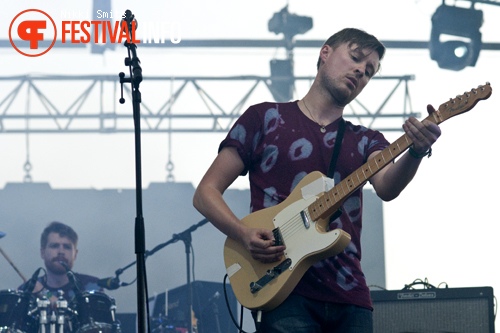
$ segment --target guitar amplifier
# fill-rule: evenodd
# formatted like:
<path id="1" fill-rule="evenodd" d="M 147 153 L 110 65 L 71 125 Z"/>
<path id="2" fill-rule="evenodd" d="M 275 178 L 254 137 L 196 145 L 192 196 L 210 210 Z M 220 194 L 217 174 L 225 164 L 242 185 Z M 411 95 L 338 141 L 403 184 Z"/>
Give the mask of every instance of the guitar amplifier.
<path id="1" fill-rule="evenodd" d="M 475 287 L 471 288 L 450 288 L 442 289 L 438 288 L 383 291 L 371 291 L 374 309 L 373 313 L 374 333 L 430 332 L 494 333 L 494 303 L 493 289 L 489 287 Z"/>

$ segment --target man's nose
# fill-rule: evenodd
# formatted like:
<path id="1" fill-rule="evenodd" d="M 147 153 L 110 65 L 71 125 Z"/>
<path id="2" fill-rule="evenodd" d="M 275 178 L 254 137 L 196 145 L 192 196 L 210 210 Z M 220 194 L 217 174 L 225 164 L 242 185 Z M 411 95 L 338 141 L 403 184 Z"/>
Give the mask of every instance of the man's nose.
<path id="1" fill-rule="evenodd" d="M 360 79 L 361 78 L 364 76 L 364 71 L 361 67 L 360 65 L 360 67 L 355 69 L 355 74 L 356 78 Z"/>

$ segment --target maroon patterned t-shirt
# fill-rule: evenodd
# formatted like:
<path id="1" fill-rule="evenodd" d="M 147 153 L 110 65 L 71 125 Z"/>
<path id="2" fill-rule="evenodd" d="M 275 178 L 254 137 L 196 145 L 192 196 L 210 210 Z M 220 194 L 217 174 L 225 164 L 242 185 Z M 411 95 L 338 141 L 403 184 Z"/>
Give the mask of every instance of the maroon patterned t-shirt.
<path id="1" fill-rule="evenodd" d="M 228 147 L 235 147 L 244 163 L 245 167 L 242 175 L 249 175 L 251 199 L 250 212 L 273 206 L 285 200 L 299 182 L 309 173 L 317 171 L 327 174 L 340 120 L 328 125 L 325 134 L 320 130 L 320 126 L 301 113 L 296 101 L 287 103 L 263 103 L 252 106 L 239 118 L 220 145 L 219 150 Z M 293 292 L 313 299 L 346 304 L 353 304 L 372 309 L 369 291 L 361 267 L 362 195 L 361 187 L 347 198 L 342 205 L 342 215 L 330 223 L 330 231 L 339 227 L 351 235 L 351 242 L 343 252 L 338 255 L 319 262 L 309 268 Z M 369 155 L 388 146 L 388 142 L 381 133 L 346 121 L 343 141 L 333 177 L 336 184 L 348 176 L 366 162 Z"/>

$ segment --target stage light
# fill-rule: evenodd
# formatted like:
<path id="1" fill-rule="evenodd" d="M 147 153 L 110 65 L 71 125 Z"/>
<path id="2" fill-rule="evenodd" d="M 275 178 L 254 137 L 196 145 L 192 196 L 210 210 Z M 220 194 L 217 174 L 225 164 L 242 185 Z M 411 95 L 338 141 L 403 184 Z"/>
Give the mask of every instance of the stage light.
<path id="1" fill-rule="evenodd" d="M 273 15 L 273 17 L 269 20 L 268 25 L 268 30 L 277 34 L 283 33 L 286 39 L 292 39 L 295 35 L 299 34 L 303 34 L 310 30 L 313 25 L 313 21 L 311 17 L 303 16 L 292 14 L 288 12 L 288 6 L 285 6 L 283 9 Z"/>
<path id="2" fill-rule="evenodd" d="M 278 12 L 274 14 L 268 22 L 268 30 L 278 35 L 282 33 L 284 35 L 285 47 L 287 51 L 287 59 L 274 59 L 270 61 L 271 77 L 268 86 L 274 98 L 278 102 L 288 102 L 293 98 L 294 86 L 293 51 L 294 44 L 292 39 L 298 34 L 303 34 L 310 30 L 313 25 L 313 21 L 311 17 L 303 16 L 292 14 L 288 11 L 288 6 L 286 6 Z"/>
<path id="3" fill-rule="evenodd" d="M 280 102 L 288 102 L 293 98 L 294 82 L 293 64 L 292 60 L 288 59 L 284 60 L 274 59 L 270 61 L 271 77 L 271 82 L 269 86 L 270 91 L 272 94 L 275 101 Z"/>
<path id="4" fill-rule="evenodd" d="M 430 45 L 429 46 L 431 59 L 436 61 L 440 68 L 458 71 L 463 69 L 468 66 L 474 67 L 478 59 L 482 44 L 481 40 L 482 36 L 480 31 L 483 21 L 483 11 L 472 8 L 465 8 L 453 6 L 448 6 L 443 3 L 436 11 L 431 18 L 432 25 Z M 448 40 L 441 40 L 442 35 L 447 35 Z M 454 37 L 459 39 L 448 39 Z"/>

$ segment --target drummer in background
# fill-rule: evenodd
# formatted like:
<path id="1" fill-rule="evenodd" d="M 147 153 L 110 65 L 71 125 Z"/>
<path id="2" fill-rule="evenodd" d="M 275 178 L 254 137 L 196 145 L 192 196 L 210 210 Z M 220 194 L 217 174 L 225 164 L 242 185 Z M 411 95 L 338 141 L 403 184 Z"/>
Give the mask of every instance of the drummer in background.
<path id="1" fill-rule="evenodd" d="M 54 221 L 47 226 L 42 233 L 40 253 L 45 265 L 45 274 L 38 278 L 32 292 L 38 297 L 46 296 L 54 306 L 59 296 L 59 291 L 63 291 L 63 296 L 67 301 L 71 301 L 77 292 L 94 291 L 104 291 L 97 284 L 98 278 L 93 276 L 76 273 L 72 273 L 75 277 L 75 281 L 71 281 L 67 273 L 69 269 L 71 272 L 78 253 L 77 245 L 78 241 L 78 234 L 69 226 L 60 222 Z M 28 281 L 19 287 L 19 290 L 25 290 Z"/>

